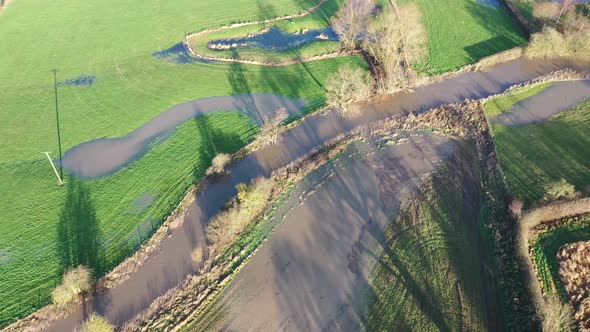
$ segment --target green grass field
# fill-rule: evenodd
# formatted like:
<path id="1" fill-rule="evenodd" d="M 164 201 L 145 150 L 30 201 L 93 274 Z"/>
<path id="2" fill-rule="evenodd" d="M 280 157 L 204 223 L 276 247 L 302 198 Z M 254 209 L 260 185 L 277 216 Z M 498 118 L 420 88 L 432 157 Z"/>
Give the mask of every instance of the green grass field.
<path id="1" fill-rule="evenodd" d="M 578 191 L 587 191 L 590 180 L 590 149 L 586 148 L 590 145 L 590 103 L 585 103 L 572 110 L 558 114 L 543 123 L 531 125 L 514 127 L 508 127 L 497 124 L 491 124 L 492 133 L 499 157 L 510 191 L 528 206 L 539 201 L 545 195 L 545 187 L 550 183 L 564 179 L 575 186 Z M 510 111 L 513 104 L 541 91 L 549 85 L 539 85 L 518 90 L 508 95 L 497 98 L 485 105 L 486 116 L 491 117 L 500 113 Z"/>
<path id="2" fill-rule="evenodd" d="M 44 2 L 37 0 L 14 0 L 0 15 L 0 89 L 2 97 L 0 104 L 0 194 L 0 281 L 0 327 L 46 303 L 60 273 L 57 246 L 57 226 L 66 201 L 67 187 L 59 187 L 48 163 L 40 152 L 47 151 L 57 153 L 52 69 L 57 69 L 58 82 L 88 75 L 96 78 L 91 86 L 60 85 L 58 90 L 63 151 L 83 142 L 98 138 L 123 136 L 177 103 L 204 97 L 255 92 L 265 92 L 312 99 L 324 98 L 323 81 L 341 65 L 365 66 L 360 58 L 348 57 L 285 67 L 270 67 L 191 62 L 176 46 L 187 33 L 237 22 L 257 20 L 296 13 L 317 4 L 319 0 L 239 0 L 198 1 L 180 0 L 172 2 L 128 0 L 124 2 L 112 0 L 75 2 L 63 0 Z M 233 152 L 251 140 L 257 131 L 249 120 L 235 113 L 225 113 L 205 118 L 215 132 L 213 142 L 204 142 L 201 121 L 188 121 L 166 140 L 158 143 L 148 155 L 110 177 L 81 182 L 80 188 L 89 194 L 91 205 L 85 208 L 95 211 L 104 249 L 101 270 L 106 270 L 131 253 L 174 208 L 179 200 L 193 182 L 201 177 L 212 156 L 204 147 L 214 146 L 218 151 Z M 427 68 L 432 72 L 440 72 L 458 67 L 523 41 L 503 12 L 484 8 L 469 0 L 445 0 L 446 6 L 417 0 L 424 7 L 431 39 L 431 54 Z M 322 26 L 341 1 L 335 0 L 325 10 L 301 20 L 312 26 Z M 465 47 L 492 39 L 500 35 L 509 37 L 510 43 L 488 43 L 465 56 Z M 166 55 L 165 59 L 152 56 L 156 51 Z M 460 17 L 468 23 L 456 25 L 456 17 Z M 452 31 L 452 39 L 446 36 L 445 31 Z"/>
<path id="3" fill-rule="evenodd" d="M 437 74 L 456 69 L 468 64 L 474 63 L 486 56 L 525 44 L 526 40 L 516 23 L 512 19 L 504 7 L 496 8 L 480 5 L 474 0 L 447 0 L 443 1 L 421 0 L 401 0 L 400 3 L 413 1 L 419 4 L 422 10 L 429 39 L 429 55 L 425 62 L 417 65 L 418 69 L 431 74 Z"/>
<path id="4" fill-rule="evenodd" d="M 95 211 L 102 248 L 100 252 L 100 273 L 112 268 L 148 238 L 161 222 L 179 202 L 190 185 L 202 177 L 212 158 L 218 152 L 232 153 L 251 140 L 257 132 L 257 128 L 250 119 L 236 112 L 227 112 L 204 117 L 185 123 L 168 139 L 154 146 L 148 154 L 112 176 L 95 180 L 82 182 L 82 188 L 75 192 L 76 197 L 86 192 L 91 199 L 83 202 L 65 200 L 70 187 L 57 188 L 56 179 L 46 161 L 18 162 L 3 164 L 0 192 L 12 194 L 0 201 L 0 211 L 2 211 L 3 231 L 0 235 L 1 250 L 8 253 L 8 261 L 0 263 L 2 309 L 0 313 L 0 323 L 5 323 L 49 302 L 49 293 L 61 276 L 60 255 L 57 249 L 59 241 L 57 223 L 64 218 L 69 218 L 78 223 L 83 222 L 83 211 Z M 73 208 L 82 211 L 69 216 L 63 216 L 62 211 Z M 210 139 L 204 135 L 204 127 L 209 129 Z M 75 181 L 68 177 L 67 182 Z M 19 181 L 8 181 L 12 178 Z"/>
<path id="5" fill-rule="evenodd" d="M 550 294 L 557 294 L 564 303 L 570 302 L 567 293 L 559 276 L 559 264 L 557 260 L 557 252 L 563 245 L 577 242 L 590 240 L 590 217 L 580 220 L 570 220 L 566 222 L 564 226 L 541 233 L 530 245 L 539 280 L 544 291 Z"/>
<path id="6" fill-rule="evenodd" d="M 497 312 L 498 290 L 483 267 L 491 263 L 487 250 L 480 201 L 477 184 L 470 182 L 477 166 L 472 162 L 465 170 L 458 165 L 443 167 L 434 177 L 432 189 L 426 189 L 389 227 L 386 234 L 387 243 L 372 277 L 372 288 L 366 308 L 367 331 L 479 331 L 501 329 L 502 324 Z"/>

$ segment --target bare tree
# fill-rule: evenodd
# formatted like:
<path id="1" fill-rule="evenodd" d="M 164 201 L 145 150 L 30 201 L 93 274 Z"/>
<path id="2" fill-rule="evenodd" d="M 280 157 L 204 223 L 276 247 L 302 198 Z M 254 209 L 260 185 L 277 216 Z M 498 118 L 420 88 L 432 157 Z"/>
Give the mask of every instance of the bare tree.
<path id="1" fill-rule="evenodd" d="M 380 91 L 387 93 L 402 88 L 413 81 L 415 77 L 411 65 L 424 59 L 427 55 L 427 34 L 422 22 L 422 16 L 418 6 L 412 3 L 384 10 L 371 27 L 363 42 L 363 46 L 376 61 L 382 70 L 379 85 Z"/>
<path id="2" fill-rule="evenodd" d="M 344 6 L 340 9 L 332 20 L 333 29 L 338 35 L 342 44 L 345 49 L 353 50 L 357 48 L 360 39 L 364 36 L 372 18 L 375 8 L 375 4 L 370 0 L 348 0 Z"/>
<path id="3" fill-rule="evenodd" d="M 283 130 L 284 126 L 284 122 L 288 117 L 289 115 L 287 111 L 284 107 L 279 107 L 271 118 L 265 122 L 261 129 L 260 140 L 265 143 L 269 143 L 273 144 L 277 142 L 280 134 Z"/>
<path id="4" fill-rule="evenodd" d="M 350 110 L 345 106 L 351 103 L 365 101 L 371 97 L 372 91 L 372 82 L 367 72 L 359 68 L 353 68 L 347 65 L 341 66 L 337 72 L 329 77 L 326 82 L 327 97 L 328 105 L 339 108 L 342 112 L 347 112 Z"/>
<path id="5" fill-rule="evenodd" d="M 561 14 L 564 7 L 561 3 L 557 2 L 542 2 L 534 5 L 533 10 L 533 16 L 538 19 L 542 21 L 553 20 L 557 18 Z"/>

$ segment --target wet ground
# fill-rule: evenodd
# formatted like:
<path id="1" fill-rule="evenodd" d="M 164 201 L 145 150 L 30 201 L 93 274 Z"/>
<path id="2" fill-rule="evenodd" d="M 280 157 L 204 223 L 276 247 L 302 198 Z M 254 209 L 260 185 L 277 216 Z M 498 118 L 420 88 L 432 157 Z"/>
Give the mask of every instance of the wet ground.
<path id="1" fill-rule="evenodd" d="M 186 276 L 196 272 L 196 267 L 191 261 L 191 253 L 196 247 L 205 247 L 204 228 L 210 218 L 220 210 L 226 201 L 236 194 L 235 185 L 249 181 L 258 176 L 268 176 L 271 172 L 307 155 L 341 133 L 349 131 L 359 126 L 391 116 L 423 111 L 445 104 L 463 101 L 468 98 L 475 99 L 501 93 L 511 86 L 529 81 L 559 69 L 570 68 L 581 70 L 590 69 L 590 63 L 573 63 L 566 61 L 554 61 L 534 62 L 526 60 L 519 60 L 499 65 L 486 72 L 469 72 L 422 87 L 383 98 L 369 105 L 362 106 L 362 115 L 356 118 L 343 118 L 334 112 L 310 117 L 285 133 L 277 144 L 269 145 L 247 156 L 243 159 L 231 165 L 230 174 L 215 182 L 205 181 L 203 188 L 197 195 L 195 202 L 189 208 L 183 224 L 179 228 L 173 229 L 170 236 L 163 240 L 157 253 L 135 272 L 128 280 L 95 299 L 96 306 L 87 308 L 87 312 L 94 308 L 112 322 L 119 325 L 149 307 L 152 301 L 183 281 Z M 85 315 L 81 309 L 52 323 L 48 331 L 70 331 L 80 324 Z M 88 154 L 87 166 L 110 156 Z M 93 172 L 100 173 L 104 168 L 91 168 Z"/>
<path id="2" fill-rule="evenodd" d="M 419 187 L 421 178 L 435 169 L 437 164 L 454 154 L 458 143 L 440 136 L 421 134 L 397 145 L 378 145 L 375 141 L 355 142 L 333 161 L 314 172 L 299 184 L 287 203 L 290 211 L 284 218 L 282 213 L 276 213 L 275 218 L 284 219 L 266 243 L 238 274 L 211 309 L 215 322 L 206 317 L 192 325 L 198 330 L 207 325 L 211 330 L 244 331 L 359 331 L 363 320 L 362 307 L 369 284 L 371 271 L 382 250 L 381 246 L 387 226 L 394 218 L 402 203 Z M 392 192 L 386 188 L 396 188 Z"/>
<path id="3" fill-rule="evenodd" d="M 533 124 L 542 122 L 561 112 L 567 111 L 586 101 L 590 100 L 590 80 L 584 81 L 569 81 L 556 83 L 532 97 L 516 103 L 510 112 L 506 112 L 491 119 L 491 123 L 495 123 L 510 127 Z"/>
<path id="4" fill-rule="evenodd" d="M 310 42 L 325 41 L 339 41 L 338 37 L 334 30 L 330 27 L 326 28 L 303 31 L 299 33 L 288 33 L 276 27 L 271 27 L 266 31 L 245 37 L 212 40 L 206 44 L 208 48 L 216 50 L 224 50 L 242 48 L 258 48 L 273 51 L 286 51 L 300 47 Z"/>
<path id="5" fill-rule="evenodd" d="M 284 97 L 271 94 L 252 94 L 250 95 L 239 95 L 204 98 L 180 104 L 173 107 L 127 135 L 123 137 L 113 138 L 102 138 L 81 144 L 67 151 L 63 158 L 63 166 L 75 175 L 85 178 L 92 178 L 110 175 L 131 162 L 149 152 L 151 142 L 159 138 L 164 138 L 171 134 L 178 126 L 188 120 L 204 114 L 225 111 L 237 110 L 249 116 L 260 124 L 273 116 L 279 107 L 284 107 L 291 116 L 303 112 L 307 104 L 307 100 Z"/>

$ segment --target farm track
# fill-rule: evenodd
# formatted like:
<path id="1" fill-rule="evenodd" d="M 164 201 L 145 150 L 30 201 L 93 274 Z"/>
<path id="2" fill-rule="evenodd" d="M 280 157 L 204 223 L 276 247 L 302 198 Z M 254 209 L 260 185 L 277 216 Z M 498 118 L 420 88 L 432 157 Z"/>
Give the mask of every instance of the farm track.
<path id="1" fill-rule="evenodd" d="M 353 118 L 344 118 L 334 112 L 309 117 L 299 125 L 284 133 L 280 142 L 255 151 L 230 166 L 230 174 L 215 182 L 205 181 L 201 191 L 196 194 L 195 203 L 190 206 L 183 223 L 171 231 L 170 236 L 162 240 L 159 250 L 127 280 L 93 299 L 85 309 L 98 311 L 114 323 L 120 325 L 149 307 L 154 300 L 182 282 L 186 276 L 197 272 L 189 256 L 194 247 L 205 247 L 204 228 L 210 218 L 220 210 L 228 199 L 235 195 L 235 185 L 260 176 L 269 176 L 273 171 L 307 155 L 338 135 L 370 123 L 392 116 L 401 116 L 414 112 L 423 112 L 441 105 L 459 102 L 469 99 L 478 99 L 501 93 L 512 86 L 524 83 L 558 70 L 568 68 L 580 71 L 590 69 L 590 63 L 578 63 L 565 60 L 541 63 L 522 59 L 496 66 L 485 72 L 468 72 L 428 85 L 382 98 L 367 105 L 360 105 L 360 116 Z M 82 321 L 84 314 L 81 309 L 53 322 L 44 331 L 71 331 Z"/>

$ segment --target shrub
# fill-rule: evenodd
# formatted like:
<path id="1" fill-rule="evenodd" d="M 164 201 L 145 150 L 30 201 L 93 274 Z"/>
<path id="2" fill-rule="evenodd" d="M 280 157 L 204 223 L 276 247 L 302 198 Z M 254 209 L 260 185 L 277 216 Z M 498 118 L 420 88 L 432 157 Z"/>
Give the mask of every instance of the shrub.
<path id="1" fill-rule="evenodd" d="M 236 198 L 230 202 L 229 207 L 212 218 L 206 232 L 207 239 L 214 251 L 219 251 L 231 244 L 237 237 L 249 224 L 254 219 L 263 211 L 271 194 L 274 183 L 273 180 L 259 177 L 255 179 L 249 184 L 240 184 L 236 187 L 238 191 Z"/>
<path id="2" fill-rule="evenodd" d="M 52 299 L 55 304 L 63 306 L 75 299 L 79 295 L 90 291 L 92 287 L 92 274 L 90 270 L 83 266 L 76 267 L 78 268 L 67 270 L 64 274 L 62 284 L 55 288 L 52 292 Z"/>
<path id="3" fill-rule="evenodd" d="M 231 162 L 231 158 L 228 154 L 222 153 L 221 153 L 214 157 L 212 161 L 212 165 L 207 169 L 206 174 L 209 175 L 220 175 L 225 173 L 226 171 L 226 166 Z"/>
<path id="4" fill-rule="evenodd" d="M 573 308 L 567 304 L 562 304 L 556 295 L 551 295 L 545 303 L 544 306 L 542 324 L 542 330 L 545 332 L 555 332 L 572 331 L 574 327 L 573 312 Z"/>
<path id="5" fill-rule="evenodd" d="M 202 262 L 203 258 L 203 251 L 201 247 L 199 246 L 192 251 L 191 256 L 193 263 L 197 264 Z"/>
<path id="6" fill-rule="evenodd" d="M 327 97 L 327 101 L 330 106 L 338 108 L 344 112 L 348 112 L 349 111 L 346 105 L 351 103 L 365 101 L 371 97 L 372 91 L 372 87 L 371 80 L 367 72 L 359 68 L 352 68 L 349 66 L 341 66 L 336 73 L 330 76 L 326 81 Z"/>
<path id="7" fill-rule="evenodd" d="M 536 33 L 531 36 L 531 41 L 526 51 L 526 55 L 530 58 L 536 58 L 543 59 L 555 57 L 566 56 L 568 55 L 565 38 L 563 35 L 553 28 L 547 27 L 541 33 Z"/>
<path id="8" fill-rule="evenodd" d="M 104 318 L 97 314 L 93 314 L 88 320 L 83 323 L 81 330 L 83 332 L 113 332 L 115 327 Z"/>
<path id="9" fill-rule="evenodd" d="M 562 199 L 575 199 L 576 195 L 575 187 L 564 179 L 559 180 L 561 181 L 553 182 L 546 186 L 544 200 L 548 202 L 554 201 Z"/>

